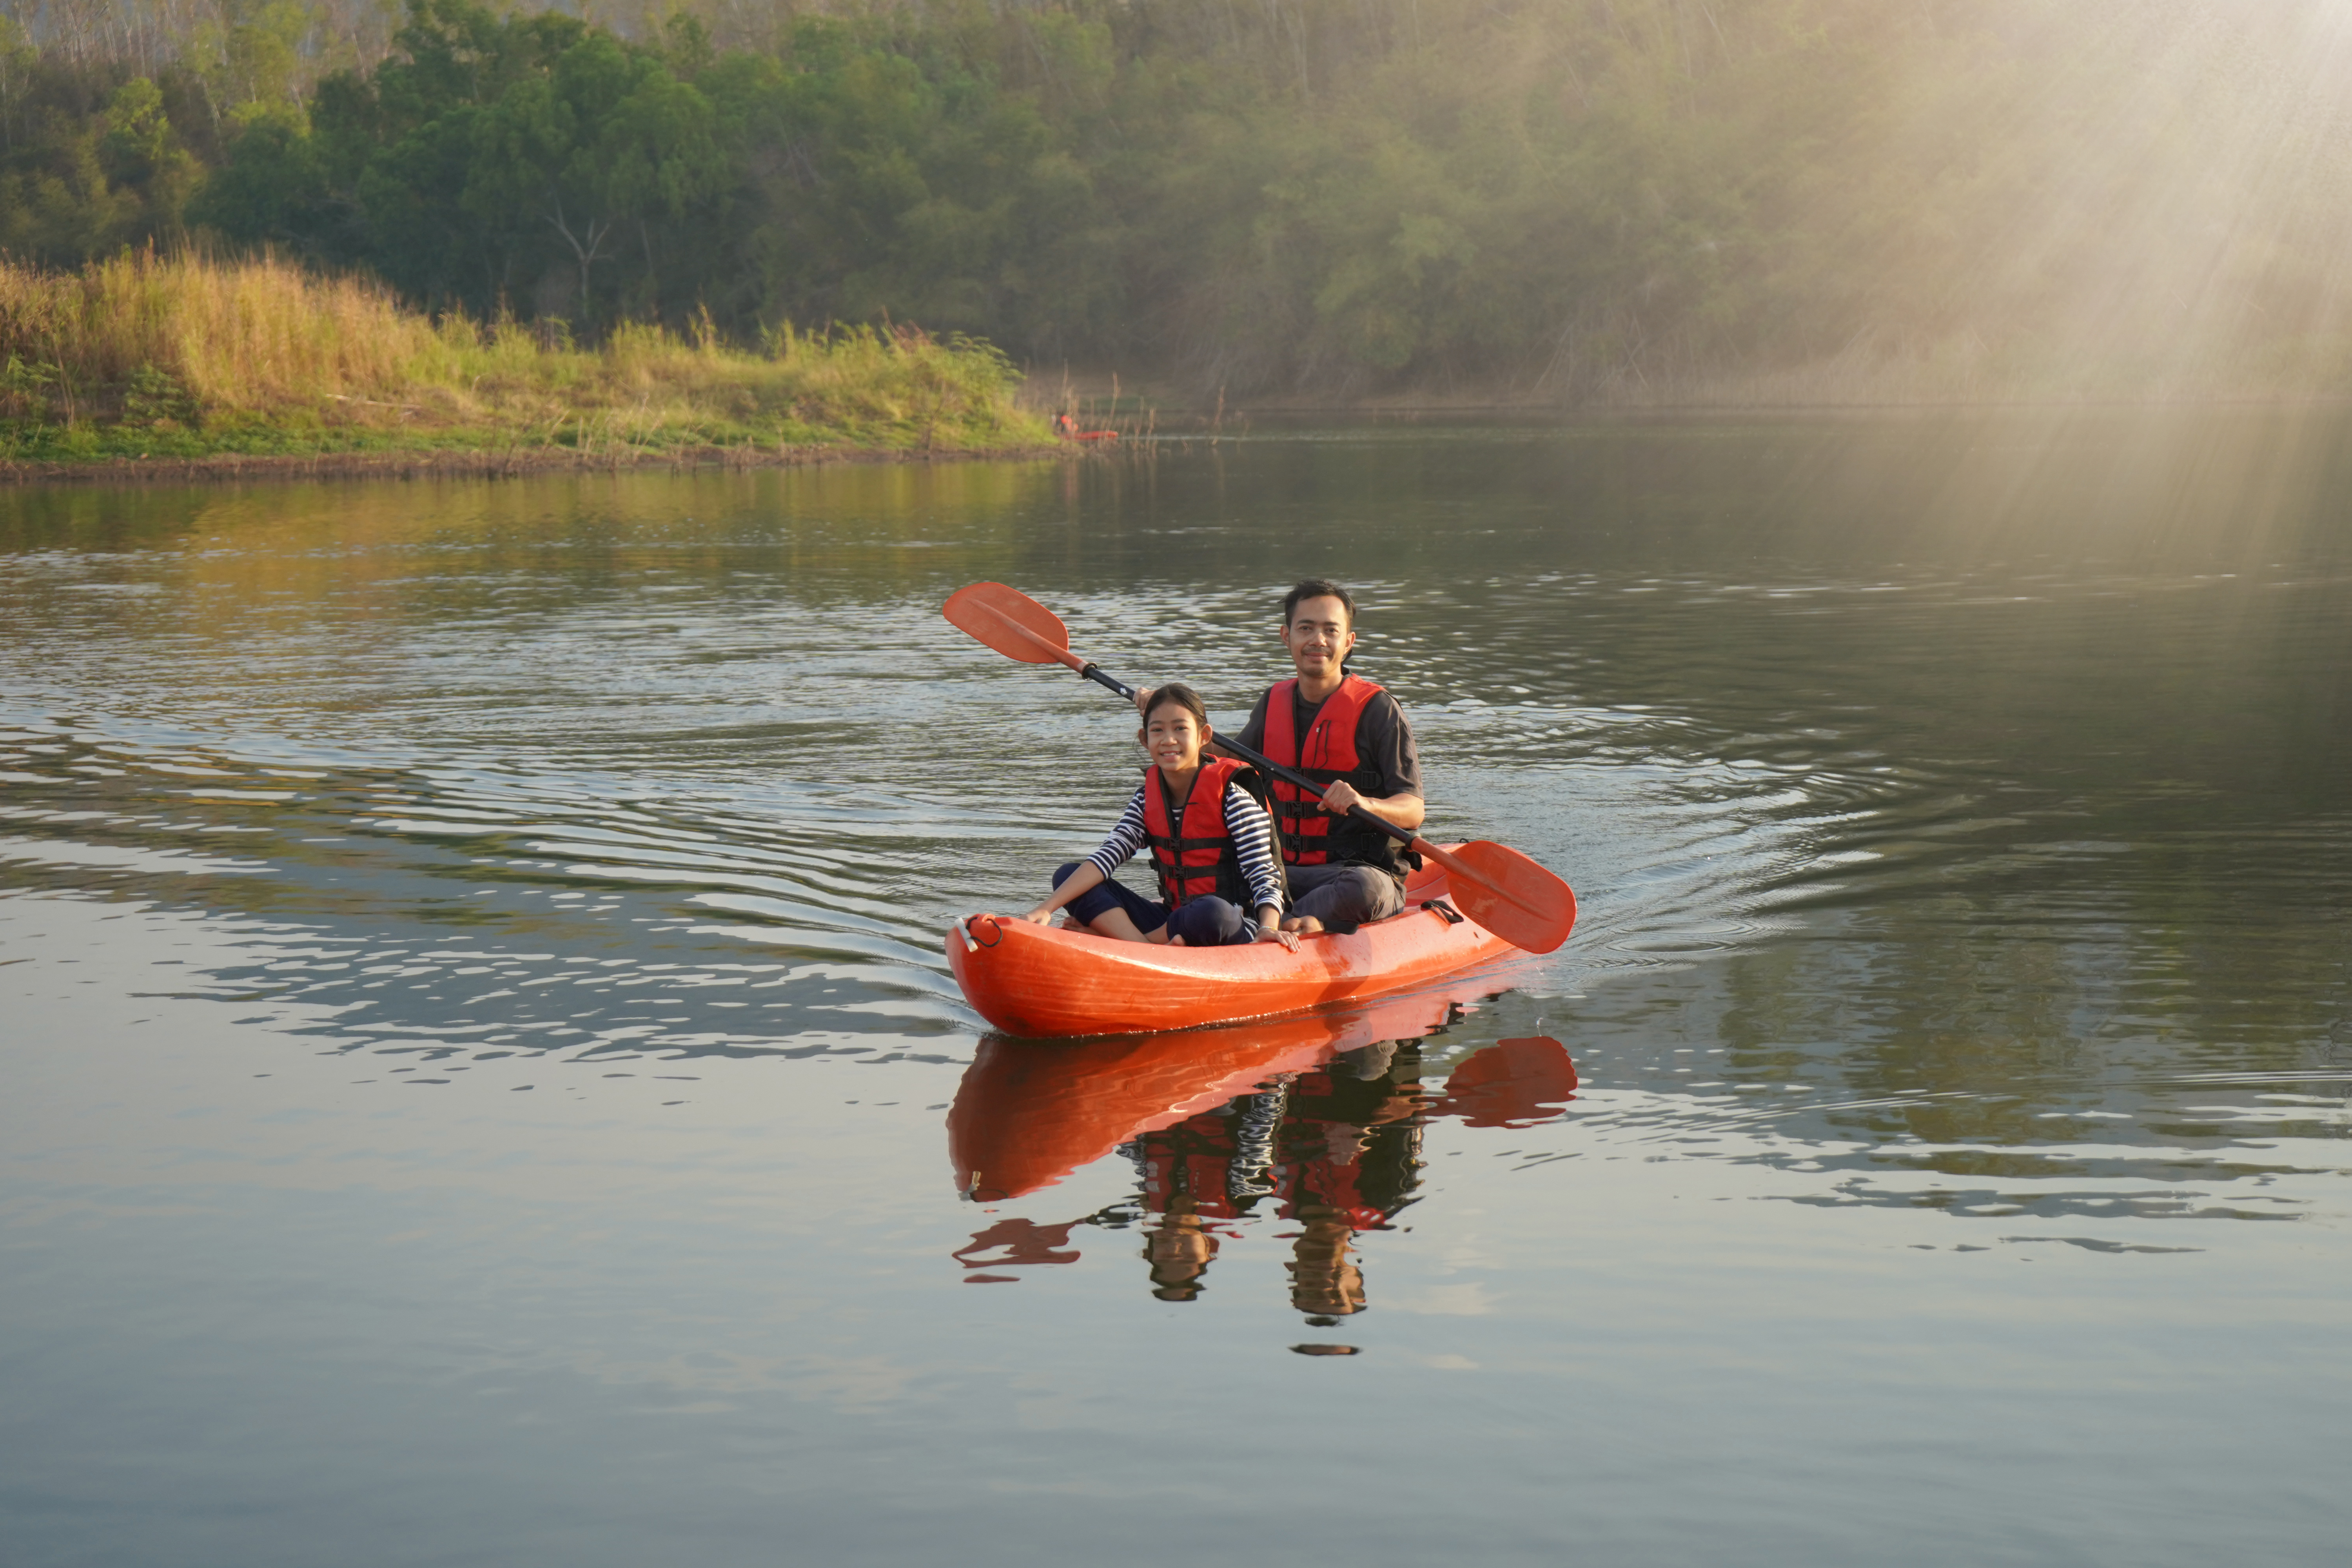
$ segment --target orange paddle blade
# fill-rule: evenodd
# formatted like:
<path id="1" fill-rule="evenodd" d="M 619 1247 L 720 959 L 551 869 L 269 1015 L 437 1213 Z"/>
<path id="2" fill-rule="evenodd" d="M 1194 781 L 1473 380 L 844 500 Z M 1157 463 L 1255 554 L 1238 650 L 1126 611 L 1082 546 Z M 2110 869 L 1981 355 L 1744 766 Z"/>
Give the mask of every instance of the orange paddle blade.
<path id="1" fill-rule="evenodd" d="M 1068 637 L 1065 625 L 1050 611 L 1016 589 L 994 582 L 981 582 L 961 588 L 946 601 L 942 614 L 950 622 L 989 647 L 1015 660 L 1033 663 L 1073 662 L 1067 656 Z"/>
<path id="2" fill-rule="evenodd" d="M 1490 841 L 1473 841 L 1441 858 L 1448 872 L 1448 892 L 1463 912 L 1484 927 L 1530 953 L 1549 953 L 1564 942 L 1573 927 L 1578 910 L 1574 892 L 1563 880 L 1524 854 Z"/>
<path id="3" fill-rule="evenodd" d="M 1575 1095 L 1579 1079 L 1566 1048 L 1554 1038 L 1539 1036 L 1505 1039 L 1473 1055 L 1455 1067 L 1446 1081 L 1444 1097 L 1432 1108 L 1439 1113 L 1455 1115 L 1473 1127 L 1523 1127 L 1555 1117 Z"/>

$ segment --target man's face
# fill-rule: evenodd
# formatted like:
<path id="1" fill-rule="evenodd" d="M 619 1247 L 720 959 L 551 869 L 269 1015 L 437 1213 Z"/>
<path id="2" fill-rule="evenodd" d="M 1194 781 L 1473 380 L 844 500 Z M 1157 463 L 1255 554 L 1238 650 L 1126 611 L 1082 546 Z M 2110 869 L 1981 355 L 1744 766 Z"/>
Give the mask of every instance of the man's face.
<path id="1" fill-rule="evenodd" d="M 1335 679 L 1356 642 L 1345 605 L 1335 596 L 1318 596 L 1299 601 L 1282 634 L 1299 677 L 1312 680 Z"/>

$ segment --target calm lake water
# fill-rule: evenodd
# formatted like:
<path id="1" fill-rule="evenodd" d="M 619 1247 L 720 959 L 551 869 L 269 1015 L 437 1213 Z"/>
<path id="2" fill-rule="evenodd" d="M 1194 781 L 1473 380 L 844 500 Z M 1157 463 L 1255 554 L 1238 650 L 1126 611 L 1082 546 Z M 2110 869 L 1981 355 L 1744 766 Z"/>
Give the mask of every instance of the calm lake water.
<path id="1" fill-rule="evenodd" d="M 2346 1548 L 2352 1279 L 2352 417 L 2205 412 L 1281 432 L 1108 461 L 370 485 L 0 491 L 0 1545 L 9 1564 L 1548 1563 L 2335 1564 Z M 1439 837 L 1498 838 L 1565 874 L 1584 909 L 1568 946 L 1475 989 L 1376 1016 L 1080 1047 L 990 1038 L 948 980 L 940 939 L 958 912 L 1027 907 L 1052 865 L 1097 841 L 1134 778 L 1133 720 L 1099 689 L 986 653 L 937 615 L 965 581 L 1010 581 L 1060 610 L 1078 647 L 1129 680 L 1189 678 L 1231 721 L 1282 667 L 1277 595 L 1309 571 L 1360 586 L 1362 671 L 1398 692 L 1420 731 Z"/>

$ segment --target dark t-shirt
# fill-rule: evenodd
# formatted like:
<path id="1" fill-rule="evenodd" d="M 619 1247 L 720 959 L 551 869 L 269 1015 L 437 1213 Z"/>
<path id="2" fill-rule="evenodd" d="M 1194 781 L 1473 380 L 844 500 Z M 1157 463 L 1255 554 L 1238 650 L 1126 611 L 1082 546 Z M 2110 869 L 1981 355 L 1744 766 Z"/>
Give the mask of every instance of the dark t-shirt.
<path id="1" fill-rule="evenodd" d="M 1395 699 L 1385 690 L 1365 704 L 1358 721 L 1354 745 L 1360 765 L 1378 770 L 1380 784 L 1365 794 L 1384 799 L 1402 794 L 1424 798 L 1416 745 L 1408 722 Z M 1263 752 L 1267 702 L 1273 692 L 1271 689 L 1259 699 L 1239 738 L 1242 744 Z M 1306 736 L 1322 704 L 1304 701 L 1293 687 L 1293 735 Z"/>

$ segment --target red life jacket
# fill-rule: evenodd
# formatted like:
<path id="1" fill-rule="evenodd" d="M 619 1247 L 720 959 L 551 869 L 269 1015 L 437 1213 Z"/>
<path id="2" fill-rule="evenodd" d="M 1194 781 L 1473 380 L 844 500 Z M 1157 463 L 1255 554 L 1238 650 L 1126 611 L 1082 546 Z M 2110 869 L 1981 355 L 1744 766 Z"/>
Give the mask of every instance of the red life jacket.
<path id="1" fill-rule="evenodd" d="M 1273 762 L 1307 774 L 1325 786 L 1343 778 L 1362 795 L 1380 796 L 1381 775 L 1356 753 L 1356 734 L 1365 706 L 1383 692 L 1383 688 L 1350 674 L 1321 704 L 1304 737 L 1294 734 L 1296 679 L 1277 683 L 1267 694 L 1263 738 L 1264 751 Z M 1271 780 L 1272 805 L 1286 862 L 1296 865 L 1359 864 L 1375 867 L 1401 879 L 1407 864 L 1398 841 L 1349 817 L 1333 816 L 1320 809 L 1320 792 L 1309 793 L 1278 778 Z"/>
<path id="2" fill-rule="evenodd" d="M 1192 1200 L 1192 1212 L 1208 1220 L 1238 1218 L 1244 1211 L 1235 1206 L 1226 1191 L 1231 1155 L 1177 1150 L 1157 1142 L 1148 1145 L 1141 1164 L 1146 1212 L 1166 1213 L 1179 1195 Z"/>
<path id="3" fill-rule="evenodd" d="M 1297 1218 L 1303 1207 L 1318 1203 L 1337 1211 L 1352 1231 L 1386 1228 L 1392 1213 L 1370 1203 L 1360 1190 L 1361 1173 L 1359 1162 L 1340 1163 L 1322 1158 L 1295 1167 L 1296 1183 L 1286 1190 L 1286 1202 L 1278 1212 L 1283 1218 Z"/>
<path id="4" fill-rule="evenodd" d="M 1305 1208 L 1318 1204 L 1338 1211 L 1352 1230 L 1386 1228 L 1396 1214 L 1413 1200 L 1420 1165 L 1421 1127 L 1416 1121 L 1361 1127 L 1362 1147 L 1349 1158 L 1335 1158 L 1328 1149 L 1327 1129 L 1335 1123 L 1312 1115 L 1297 1116 L 1286 1124 L 1289 1159 L 1275 1167 L 1282 1218 L 1297 1218 Z M 1342 1119 L 1338 1125 L 1355 1127 Z"/>
<path id="5" fill-rule="evenodd" d="M 1167 782 L 1156 765 L 1148 769 L 1145 788 L 1145 823 L 1147 838 L 1164 901 L 1172 909 L 1192 900 L 1214 894 L 1248 908 L 1248 895 L 1223 816 L 1223 801 L 1228 784 L 1244 765 L 1227 758 L 1204 758 L 1175 822 L 1171 824 Z"/>
<path id="6" fill-rule="evenodd" d="M 1241 1097 L 1223 1110 L 1197 1115 L 1173 1127 L 1139 1136 L 1132 1148 L 1140 1173 L 1146 1212 L 1166 1213 L 1176 1196 L 1187 1197 L 1202 1218 L 1235 1218 L 1246 1215 L 1257 1201 L 1274 1190 L 1268 1183 L 1272 1139 L 1286 1102 L 1281 1089 Z"/>

